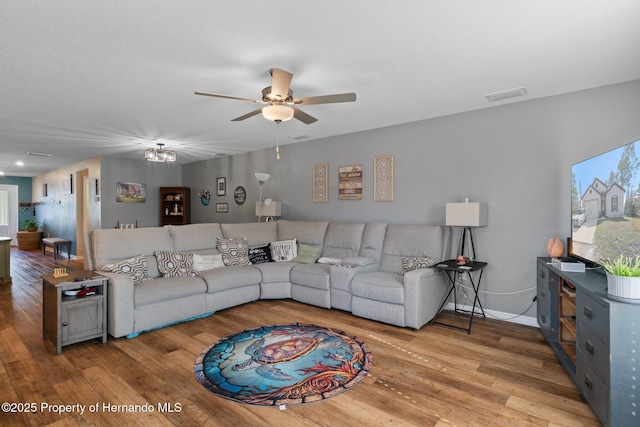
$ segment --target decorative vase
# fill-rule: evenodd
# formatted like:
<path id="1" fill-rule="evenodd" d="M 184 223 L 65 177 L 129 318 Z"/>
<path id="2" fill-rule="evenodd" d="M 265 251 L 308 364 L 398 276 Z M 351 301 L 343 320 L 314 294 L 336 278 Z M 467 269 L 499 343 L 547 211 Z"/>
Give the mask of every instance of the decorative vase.
<path id="1" fill-rule="evenodd" d="M 612 275 L 607 271 L 607 287 L 608 297 L 613 300 L 623 302 L 638 304 L 640 304 L 640 277 L 633 277 Z"/>

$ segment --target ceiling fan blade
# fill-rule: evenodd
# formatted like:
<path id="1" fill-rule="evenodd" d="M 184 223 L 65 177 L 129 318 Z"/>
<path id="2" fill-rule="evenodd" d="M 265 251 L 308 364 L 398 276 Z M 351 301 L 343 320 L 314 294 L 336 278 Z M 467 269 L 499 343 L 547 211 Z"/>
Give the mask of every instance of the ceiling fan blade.
<path id="1" fill-rule="evenodd" d="M 341 94 L 319 96 L 298 98 L 293 100 L 293 104 L 298 105 L 305 105 L 322 104 L 333 103 L 348 102 L 352 102 L 356 101 L 356 93 L 345 93 Z"/>
<path id="2" fill-rule="evenodd" d="M 269 70 L 272 76 L 271 95 L 273 100 L 285 100 L 288 96 L 288 95 L 293 74 L 281 69 L 273 68 Z"/>
<path id="3" fill-rule="evenodd" d="M 296 108 L 293 108 L 294 112 L 294 117 L 299 120 L 306 124 L 309 124 L 313 123 L 317 121 L 317 119 L 302 111 Z"/>
<path id="4" fill-rule="evenodd" d="M 259 108 L 259 109 L 254 110 L 246 114 L 233 119 L 230 121 L 241 121 L 254 116 L 261 113 L 262 109 L 263 108 Z"/>
<path id="5" fill-rule="evenodd" d="M 253 102 L 258 103 L 264 103 L 260 100 L 256 100 L 248 98 L 239 97 L 223 95 L 196 91 L 195 94 L 198 95 L 208 96 L 222 98 L 236 100 Z"/>

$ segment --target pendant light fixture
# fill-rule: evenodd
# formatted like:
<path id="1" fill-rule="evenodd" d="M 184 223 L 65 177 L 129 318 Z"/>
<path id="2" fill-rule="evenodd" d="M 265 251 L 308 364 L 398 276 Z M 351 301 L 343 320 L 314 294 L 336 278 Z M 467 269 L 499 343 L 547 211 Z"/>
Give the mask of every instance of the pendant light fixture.
<path id="1" fill-rule="evenodd" d="M 158 148 L 151 148 L 144 151 L 144 157 L 146 161 L 157 162 L 175 162 L 177 159 L 177 155 L 176 151 L 163 149 L 164 143 L 158 143 Z"/>

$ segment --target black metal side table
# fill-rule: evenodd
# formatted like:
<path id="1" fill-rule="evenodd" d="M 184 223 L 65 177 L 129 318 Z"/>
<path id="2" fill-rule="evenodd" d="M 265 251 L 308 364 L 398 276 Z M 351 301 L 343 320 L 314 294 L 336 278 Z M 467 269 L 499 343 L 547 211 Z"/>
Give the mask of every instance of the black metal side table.
<path id="1" fill-rule="evenodd" d="M 457 329 L 466 330 L 470 335 L 474 314 L 485 316 L 484 310 L 478 296 L 479 288 L 482 278 L 483 270 L 487 263 L 475 261 L 469 264 L 459 265 L 455 259 L 441 262 L 430 267 L 445 272 L 450 284 L 449 290 L 437 312 L 439 314 L 447 302 L 452 292 L 454 295 L 454 312 L 468 313 L 470 317 L 468 328 L 457 326 L 435 321 L 437 314 L 432 320 L 430 324 L 437 324 Z M 456 285 L 458 279 L 462 277 L 466 273 L 473 288 L 474 296 L 472 310 L 467 310 L 458 308 L 457 303 L 457 292 L 454 292 Z M 471 273 L 480 271 L 477 281 L 475 282 Z M 476 313 L 476 306 L 481 310 Z"/>

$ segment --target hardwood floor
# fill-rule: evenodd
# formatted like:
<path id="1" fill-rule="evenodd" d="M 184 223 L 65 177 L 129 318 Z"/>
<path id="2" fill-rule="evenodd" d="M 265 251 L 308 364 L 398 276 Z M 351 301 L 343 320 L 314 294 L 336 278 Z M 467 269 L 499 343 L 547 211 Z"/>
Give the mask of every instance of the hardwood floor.
<path id="1" fill-rule="evenodd" d="M 441 326 L 426 326 L 417 331 L 366 320 L 338 310 L 326 310 L 287 300 L 259 301 L 219 312 L 209 317 L 145 333 L 133 339 L 109 339 L 107 345 L 95 340 L 64 347 L 62 355 L 56 356 L 54 346 L 42 338 L 41 275 L 51 273 L 54 266 L 82 269 L 81 263 L 45 256 L 38 251 L 28 252 L 13 249 L 11 263 L 13 285 L 0 285 L 0 402 L 15 402 L 13 409 L 33 409 L 30 413 L 0 413 L 0 425 L 61 426 L 88 425 L 331 426 L 356 425 L 383 426 L 598 426 L 597 420 L 537 329 L 488 319 L 475 319 L 471 335 Z M 319 403 L 286 407 L 285 411 L 274 407 L 256 407 L 230 401 L 213 395 L 196 381 L 193 370 L 196 357 L 214 341 L 244 329 L 270 324 L 296 323 L 310 323 L 340 329 L 363 339 L 373 355 L 373 367 L 368 377 L 354 389 Z M 450 321 L 452 316 L 445 313 L 440 317 Z M 83 406 L 84 414 L 77 412 Z"/>

